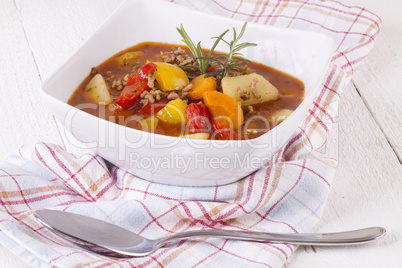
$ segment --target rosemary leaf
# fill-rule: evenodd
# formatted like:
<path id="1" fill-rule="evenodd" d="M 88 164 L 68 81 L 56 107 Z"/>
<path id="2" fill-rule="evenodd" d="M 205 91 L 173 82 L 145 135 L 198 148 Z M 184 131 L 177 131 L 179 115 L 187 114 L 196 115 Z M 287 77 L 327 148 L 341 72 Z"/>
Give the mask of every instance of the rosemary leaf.
<path id="1" fill-rule="evenodd" d="M 247 23 L 246 21 L 243 25 L 243 26 L 238 37 L 237 38 L 236 40 L 235 38 L 235 43 L 236 43 L 240 40 L 244 33 L 247 25 Z"/>
<path id="2" fill-rule="evenodd" d="M 196 47 L 186 32 L 182 24 L 176 28 L 179 33 L 183 39 L 182 41 L 188 46 L 190 50 L 197 62 L 198 62 L 199 66 L 179 66 L 182 68 L 196 68 L 200 70 L 201 74 L 205 74 L 209 63 L 215 63 L 221 67 L 217 71 L 206 74 L 205 77 L 214 76 L 218 78 L 222 78 L 227 75 L 229 69 L 240 65 L 240 62 L 245 62 L 251 64 L 251 61 L 235 56 L 243 56 L 239 51 L 245 48 L 258 45 L 257 44 L 246 42 L 237 45 L 244 33 L 248 22 L 245 22 L 242 27 L 238 36 L 235 28 L 233 28 L 233 40 L 229 42 L 223 38 L 229 30 L 224 31 L 222 34 L 217 37 L 212 37 L 212 39 L 216 39 L 209 52 L 207 56 L 205 54 L 199 41 Z M 221 40 L 229 46 L 229 54 L 216 53 L 214 58 L 213 53 L 216 47 Z"/>
<path id="3" fill-rule="evenodd" d="M 205 56 L 205 55 L 203 50 L 201 46 L 201 42 L 202 41 L 198 42 L 197 47 L 198 53 L 198 57 L 196 59 L 199 63 L 201 72 L 202 74 L 206 72 L 206 64 L 204 60 L 201 59 L 206 57 Z"/>
<path id="4" fill-rule="evenodd" d="M 228 69 L 231 69 L 235 67 L 241 65 L 239 64 L 230 64 L 228 67 Z"/>
<path id="5" fill-rule="evenodd" d="M 183 39 L 182 41 L 187 45 L 194 56 L 196 57 L 198 56 L 197 51 L 194 45 L 194 44 L 191 39 L 188 35 L 184 29 L 183 25 L 181 24 L 179 29 L 178 27 L 176 28 L 179 33 L 182 37 Z"/>
<path id="6" fill-rule="evenodd" d="M 217 76 L 221 74 L 221 71 L 217 71 L 213 72 L 210 72 L 206 74 L 205 74 L 204 78 L 212 77 L 213 76 Z"/>
<path id="7" fill-rule="evenodd" d="M 226 31 L 222 33 L 219 37 L 213 37 L 210 39 L 216 38 L 216 40 L 211 49 L 208 55 L 208 56 L 210 59 L 212 55 L 214 50 L 219 42 L 221 41 L 223 37 L 229 30 L 226 30 Z"/>

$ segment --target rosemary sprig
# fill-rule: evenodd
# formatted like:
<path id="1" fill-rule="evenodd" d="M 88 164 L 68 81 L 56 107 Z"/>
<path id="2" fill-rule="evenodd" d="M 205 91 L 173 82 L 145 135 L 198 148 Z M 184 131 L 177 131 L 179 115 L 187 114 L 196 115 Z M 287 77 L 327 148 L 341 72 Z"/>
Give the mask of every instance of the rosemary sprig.
<path id="1" fill-rule="evenodd" d="M 189 48 L 199 65 L 200 66 L 180 66 L 182 67 L 193 68 L 197 68 L 200 70 L 201 74 L 205 74 L 207 70 L 208 64 L 215 64 L 221 68 L 216 71 L 208 73 L 206 76 L 215 76 L 218 78 L 222 78 L 226 76 L 228 72 L 228 70 L 239 65 L 242 62 L 252 63 L 250 61 L 240 57 L 242 55 L 239 51 L 247 47 L 256 46 L 258 44 L 246 42 L 238 44 L 241 38 L 244 34 L 247 24 L 245 21 L 238 36 L 234 27 L 233 30 L 233 40 L 229 42 L 223 39 L 223 38 L 229 30 L 224 31 L 220 36 L 211 38 L 216 40 L 207 56 L 205 54 L 201 47 L 201 42 L 198 42 L 196 47 L 184 29 L 183 24 L 177 29 L 183 39 L 183 41 Z M 219 53 L 216 57 L 212 57 L 213 52 L 217 45 L 221 40 L 229 46 L 229 53 L 225 54 Z"/>
<path id="2" fill-rule="evenodd" d="M 205 56 L 204 52 L 201 46 L 201 42 L 198 42 L 197 46 L 195 46 L 190 37 L 189 37 L 182 24 L 181 23 L 180 28 L 176 27 L 177 30 L 182 37 L 182 41 L 188 46 L 193 55 L 197 61 L 199 65 L 200 66 L 186 66 L 187 68 L 198 68 L 202 74 L 206 73 L 207 68 L 208 64 L 208 60 L 204 60 L 207 58 L 211 58 L 212 55 L 215 48 L 220 41 L 223 37 L 229 30 L 227 30 L 218 37 L 216 37 L 216 40 L 207 56 Z M 181 66 L 181 67 L 185 67 L 185 66 Z"/>
<path id="3" fill-rule="evenodd" d="M 227 75 L 228 70 L 240 64 L 240 62 L 246 62 L 251 63 L 250 61 L 240 57 L 238 56 L 242 56 L 242 54 L 238 52 L 246 47 L 257 46 L 257 44 L 253 43 L 246 42 L 238 44 L 238 43 L 244 34 L 247 25 L 247 21 L 243 25 L 239 35 L 237 35 L 236 30 L 237 29 L 233 28 L 233 40 L 229 42 L 223 39 L 221 40 L 224 42 L 229 45 L 229 51 L 228 55 L 222 54 L 221 55 L 225 58 L 226 58 L 224 62 L 221 66 L 222 66 L 221 74 L 216 74 L 222 78 Z"/>

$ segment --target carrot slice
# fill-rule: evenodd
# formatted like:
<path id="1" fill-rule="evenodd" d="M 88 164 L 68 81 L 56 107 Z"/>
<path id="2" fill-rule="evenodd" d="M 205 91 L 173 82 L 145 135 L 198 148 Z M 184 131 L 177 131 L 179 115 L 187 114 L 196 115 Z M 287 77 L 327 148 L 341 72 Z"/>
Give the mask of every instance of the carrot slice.
<path id="1" fill-rule="evenodd" d="M 218 120 L 223 126 L 232 129 L 237 129 L 244 121 L 243 112 L 240 106 L 237 101 L 233 98 L 227 95 L 217 91 L 207 91 L 203 93 L 203 99 L 205 104 L 208 108 L 214 120 Z"/>
<path id="2" fill-rule="evenodd" d="M 210 77 L 204 78 L 205 74 L 201 74 L 203 75 L 198 76 L 191 81 L 192 87 L 187 96 L 193 100 L 199 100 L 203 99 L 203 93 L 207 91 L 215 91 L 217 85 L 216 81 L 214 77 Z"/>

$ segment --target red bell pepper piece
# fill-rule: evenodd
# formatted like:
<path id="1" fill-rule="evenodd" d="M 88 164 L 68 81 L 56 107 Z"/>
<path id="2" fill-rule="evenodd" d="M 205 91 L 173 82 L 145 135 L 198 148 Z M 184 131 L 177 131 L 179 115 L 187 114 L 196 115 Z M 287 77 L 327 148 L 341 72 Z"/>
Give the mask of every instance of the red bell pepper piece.
<path id="1" fill-rule="evenodd" d="M 214 66 L 211 66 L 207 68 L 207 73 L 212 72 L 218 71 L 216 70 L 218 69 Z"/>
<path id="2" fill-rule="evenodd" d="M 150 62 L 146 64 L 140 71 L 138 75 L 138 78 L 142 80 L 145 80 L 148 75 L 149 74 L 158 66 L 154 63 Z"/>
<path id="3" fill-rule="evenodd" d="M 138 112 L 142 114 L 147 115 L 153 116 L 154 115 L 166 106 L 166 104 L 170 101 L 166 99 L 162 99 L 164 100 L 156 101 L 153 103 L 149 103 L 142 107 Z"/>
<path id="4" fill-rule="evenodd" d="M 240 139 L 240 136 L 230 128 L 226 128 L 222 123 L 217 120 L 215 120 L 213 124 L 214 129 L 217 135 L 220 139 L 227 140 L 236 140 Z"/>
<path id="5" fill-rule="evenodd" d="M 188 125 L 190 132 L 194 133 L 207 132 L 211 132 L 212 130 L 211 117 L 209 112 L 208 109 L 205 104 L 201 103 L 192 103 L 186 107 L 186 114 L 188 121 Z"/>
<path id="6" fill-rule="evenodd" d="M 145 90 L 149 90 L 147 76 L 150 73 L 156 68 L 156 64 L 151 62 L 145 65 L 140 71 L 138 75 L 134 73 L 130 75 L 125 86 L 115 104 L 115 112 L 120 112 L 123 108 L 127 109 L 133 106 L 138 99 L 139 99 L 141 95 Z"/>
<path id="7" fill-rule="evenodd" d="M 127 81 L 125 86 L 128 86 L 133 84 L 136 80 L 138 76 L 136 73 L 132 73 L 129 77 Z"/>
<path id="8" fill-rule="evenodd" d="M 126 85 L 118 98 L 115 103 L 115 107 L 117 107 L 117 111 L 115 108 L 116 113 L 122 110 L 118 107 L 129 109 L 128 108 L 132 107 L 139 98 L 142 93 L 149 88 L 146 80 L 135 79 L 130 85 Z"/>

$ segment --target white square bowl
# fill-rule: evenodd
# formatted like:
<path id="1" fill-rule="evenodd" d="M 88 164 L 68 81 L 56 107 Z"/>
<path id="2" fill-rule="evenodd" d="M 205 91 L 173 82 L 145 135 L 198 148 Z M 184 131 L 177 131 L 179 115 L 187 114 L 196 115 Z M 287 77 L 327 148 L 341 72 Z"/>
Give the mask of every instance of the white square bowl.
<path id="1" fill-rule="evenodd" d="M 99 118 L 77 109 L 66 103 L 80 83 L 88 74 L 91 68 L 98 65 L 116 53 L 126 48 L 145 41 L 151 41 L 178 44 L 183 44 L 176 29 L 181 23 L 194 41 L 201 40 L 203 47 L 210 48 L 213 42 L 211 36 L 217 36 L 225 30 L 233 28 L 240 29 L 244 22 L 236 20 L 203 13 L 164 1 L 128 0 L 121 5 L 95 34 L 52 75 L 44 83 L 42 89 L 45 102 L 57 118 L 74 137 L 112 163 L 144 179 L 160 183 L 187 186 L 206 186 L 227 184 L 238 180 L 260 168 L 263 162 L 268 159 L 283 146 L 303 120 L 319 91 L 321 83 L 327 71 L 334 48 L 333 39 L 325 34 L 281 28 L 249 23 L 242 40 L 257 43 L 257 47 L 245 49 L 244 56 L 250 60 L 265 64 L 294 76 L 305 83 L 305 98 L 293 114 L 277 127 L 255 139 L 242 141 L 229 141 L 191 140 L 148 133 L 122 126 Z M 226 51 L 223 42 L 215 50 Z M 149 20 L 148 14 L 152 14 L 153 20 Z"/>

